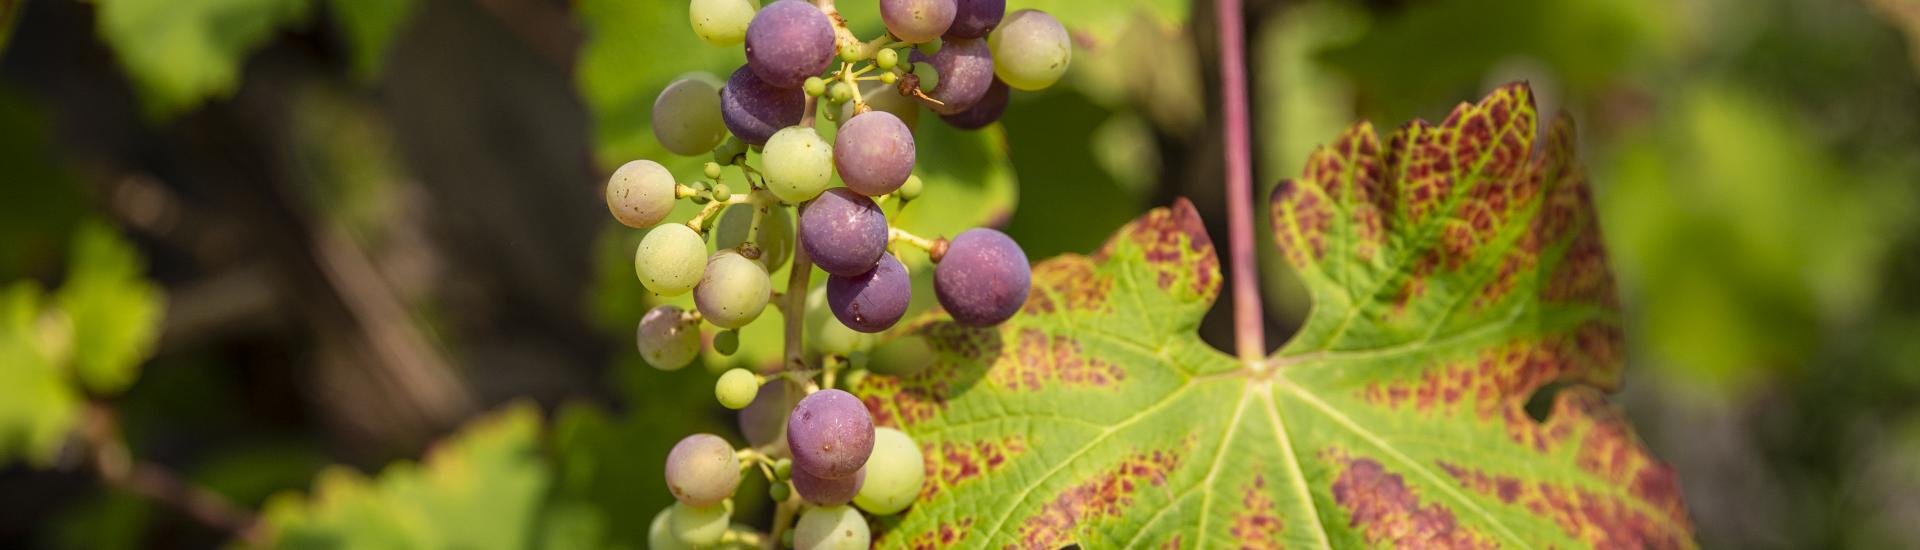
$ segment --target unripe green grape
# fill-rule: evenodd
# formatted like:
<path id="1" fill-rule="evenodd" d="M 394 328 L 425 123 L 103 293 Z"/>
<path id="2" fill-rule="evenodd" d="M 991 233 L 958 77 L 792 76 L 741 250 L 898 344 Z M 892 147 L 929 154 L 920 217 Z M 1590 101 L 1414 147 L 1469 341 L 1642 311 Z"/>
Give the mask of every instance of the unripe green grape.
<path id="1" fill-rule="evenodd" d="M 1000 26 L 989 35 L 989 45 L 993 56 L 995 74 L 1008 85 L 1016 89 L 1032 91 L 1046 88 L 1058 81 L 1070 65 L 1072 54 L 1071 38 L 1059 21 L 1045 12 L 1028 9 L 1008 14 Z"/>
<path id="2" fill-rule="evenodd" d="M 730 200 L 732 196 L 730 187 L 723 183 L 721 184 L 714 184 L 712 192 L 714 200 L 719 201 L 725 201 Z"/>
<path id="3" fill-rule="evenodd" d="M 718 353 L 724 356 L 730 356 L 737 352 L 739 345 L 739 334 L 737 330 L 726 330 L 719 333 L 715 336 L 713 344 L 714 350 Z"/>
<path id="4" fill-rule="evenodd" d="M 679 539 L 672 530 L 671 519 L 673 508 L 669 507 L 661 510 L 653 519 L 650 524 L 648 534 L 649 547 L 654 550 L 689 550 L 693 548 Z"/>
<path id="5" fill-rule="evenodd" d="M 728 530 L 734 503 L 729 499 L 713 505 L 698 507 L 691 506 L 677 501 L 673 506 L 669 524 L 674 535 L 681 541 L 693 547 L 708 547 L 719 543 Z"/>
<path id="6" fill-rule="evenodd" d="M 704 41 L 715 46 L 726 47 L 738 45 L 744 41 L 747 28 L 759 8 L 759 0 L 692 0 L 689 6 L 689 19 L 694 32 Z"/>
<path id="7" fill-rule="evenodd" d="M 918 79 L 918 85 L 921 90 L 931 90 L 937 88 L 940 81 L 940 75 L 937 69 L 930 63 L 923 61 L 912 63 L 912 72 Z M 930 52 L 925 55 L 932 55 Z"/>
<path id="8" fill-rule="evenodd" d="M 675 195 L 676 183 L 671 172 L 657 162 L 642 159 L 625 163 L 612 174 L 605 189 L 605 198 L 610 212 L 621 224 L 638 229 L 645 229 L 658 223 L 671 213 L 676 199 Z"/>
<path id="9" fill-rule="evenodd" d="M 831 185 L 834 172 L 832 146 L 812 128 L 804 126 L 792 126 L 779 131 L 769 139 L 762 155 L 762 170 L 769 190 L 782 201 L 789 204 L 798 204 L 814 198 Z"/>
<path id="10" fill-rule="evenodd" d="M 771 484 L 769 491 L 770 498 L 776 502 L 785 502 L 791 497 L 792 493 L 791 485 L 785 481 L 778 481 Z"/>
<path id="11" fill-rule="evenodd" d="M 790 479 L 792 468 L 792 462 L 790 458 L 781 458 L 775 462 L 773 467 L 776 479 L 783 481 Z"/>
<path id="12" fill-rule="evenodd" d="M 657 225 L 644 234 L 635 254 L 635 268 L 638 278 L 649 291 L 665 296 L 674 296 L 684 294 L 693 288 L 702 278 L 706 267 L 706 246 L 704 240 L 692 229 L 682 223 Z"/>
<path id="13" fill-rule="evenodd" d="M 865 518 L 854 508 L 844 505 L 840 506 L 810 508 L 803 512 L 793 531 L 795 550 L 866 550 L 870 544 L 870 530 Z"/>
<path id="14" fill-rule="evenodd" d="M 897 192 L 903 201 L 910 201 L 918 198 L 923 190 L 923 181 L 916 175 L 910 175 Z"/>
<path id="15" fill-rule="evenodd" d="M 714 149 L 714 162 L 724 166 L 732 165 L 736 159 L 748 152 L 749 145 L 734 136 L 730 136 Z"/>
<path id="16" fill-rule="evenodd" d="M 876 429 L 874 450 L 865 466 L 866 478 L 854 501 L 856 506 L 873 514 L 883 516 L 898 513 L 913 503 L 920 491 L 925 477 L 925 467 L 920 449 L 910 437 L 897 429 L 881 427 Z"/>
<path id="17" fill-rule="evenodd" d="M 852 92 L 844 82 L 836 82 L 829 88 L 828 95 L 828 99 L 834 103 L 844 103 L 850 100 L 852 96 Z"/>
<path id="18" fill-rule="evenodd" d="M 715 393 L 718 400 L 722 405 L 730 409 L 737 410 L 742 409 L 752 402 L 759 389 L 759 383 L 756 376 L 746 369 L 734 368 L 724 373 L 718 380 L 715 387 Z"/>
<path id="19" fill-rule="evenodd" d="M 769 301 L 772 289 L 770 277 L 762 266 L 732 250 L 723 250 L 716 253 L 708 260 L 705 271 L 694 290 L 695 305 L 708 322 L 725 329 L 737 329 L 750 323 L 760 315 Z"/>
<path id="20" fill-rule="evenodd" d="M 814 97 L 818 97 L 822 95 L 826 92 L 826 81 L 818 76 L 811 76 L 803 84 L 803 91 L 808 95 Z"/>
<path id="21" fill-rule="evenodd" d="M 858 350 L 864 349 L 872 345 L 876 339 L 874 335 L 861 333 L 845 326 L 832 314 L 826 299 L 825 286 L 815 287 L 808 295 L 806 303 L 804 336 L 806 347 L 809 351 L 825 355 L 847 356 Z"/>
<path id="22" fill-rule="evenodd" d="M 885 72 L 880 75 L 880 83 L 891 86 L 897 82 L 898 76 L 892 72 Z"/>
<path id="23" fill-rule="evenodd" d="M 675 155 L 694 156 L 710 150 L 719 145 L 728 134 L 722 114 L 719 96 L 721 84 L 717 78 L 709 74 L 696 72 L 676 80 L 664 88 L 653 104 L 650 123 L 654 135 L 664 148 Z"/>
<path id="24" fill-rule="evenodd" d="M 716 180 L 722 176 L 722 167 L 717 163 L 709 161 L 703 165 L 703 173 L 707 178 Z"/>
<path id="25" fill-rule="evenodd" d="M 876 54 L 875 61 L 879 69 L 884 71 L 889 70 L 895 67 L 898 61 L 898 52 L 890 48 L 883 49 Z"/>
<path id="26" fill-rule="evenodd" d="M 660 370 L 671 371 L 683 368 L 699 355 L 700 347 L 700 332 L 697 324 L 687 322 L 684 318 L 684 312 L 678 307 L 670 305 L 660 305 L 646 313 L 637 329 L 636 339 L 638 351 L 648 364 Z"/>
<path id="27" fill-rule="evenodd" d="M 760 250 L 759 262 L 771 273 L 787 263 L 792 251 L 794 230 L 792 218 L 788 208 L 777 205 L 758 206 L 753 204 L 735 204 L 727 207 L 721 215 L 712 234 L 716 250 L 735 249 L 748 240 L 750 230 L 752 241 Z M 756 208 L 764 209 L 758 230 L 752 232 L 753 214 Z"/>

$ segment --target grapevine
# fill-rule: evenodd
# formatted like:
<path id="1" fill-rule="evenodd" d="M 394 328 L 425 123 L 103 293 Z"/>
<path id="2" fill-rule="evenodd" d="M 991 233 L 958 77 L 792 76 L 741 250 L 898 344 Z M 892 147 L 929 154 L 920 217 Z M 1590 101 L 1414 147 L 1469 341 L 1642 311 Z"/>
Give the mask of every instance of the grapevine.
<path id="1" fill-rule="evenodd" d="M 1072 42 L 1060 21 L 1041 11 L 1006 12 L 1004 0 L 877 0 L 886 32 L 867 40 L 855 35 L 831 0 L 778 0 L 761 7 L 757 0 L 691 0 L 691 30 L 714 47 L 742 47 L 746 63 L 723 79 L 710 73 L 685 76 L 667 86 L 654 102 L 652 130 L 667 153 L 711 157 L 698 177 L 681 180 L 655 160 L 632 160 L 614 172 L 605 190 L 609 211 L 621 224 L 645 231 L 635 252 L 635 276 L 656 296 L 693 295 L 694 311 L 663 304 L 646 313 L 635 332 L 640 357 L 655 368 L 675 371 L 700 355 L 703 327 L 711 327 L 714 352 L 731 355 L 739 344 L 739 329 L 756 321 L 769 305 L 784 313 L 786 350 L 780 366 L 763 373 L 733 368 L 715 382 L 715 398 L 740 415 L 744 446 L 712 434 L 690 434 L 669 452 L 664 477 L 676 503 L 652 517 L 648 541 L 653 548 L 757 547 L 867 548 L 871 541 L 870 518 L 902 513 L 919 495 L 926 476 L 920 448 L 905 432 L 878 426 L 860 398 L 844 390 L 865 373 L 854 343 L 823 341 L 812 354 L 802 344 L 807 332 L 884 334 L 903 320 L 912 296 L 912 279 L 902 254 L 923 255 L 933 263 L 933 292 L 941 308 L 959 324 L 983 327 L 1002 324 L 1022 310 L 1033 282 L 1028 259 L 1017 241 L 992 228 L 974 228 L 949 237 L 916 235 L 890 223 L 883 204 L 904 208 L 921 195 L 914 130 L 923 107 L 961 130 L 978 130 L 999 120 L 1013 90 L 1043 90 L 1061 79 L 1071 60 Z M 777 513 L 765 531 L 733 522 L 735 499 L 746 475 L 766 476 Z M 677 223 L 666 219 L 682 199 L 701 206 L 693 218 Z M 831 142 L 816 129 L 821 118 L 837 126 Z M 790 279 L 777 288 L 771 275 L 787 265 Z M 828 275 L 823 286 L 810 281 L 815 266 Z"/>

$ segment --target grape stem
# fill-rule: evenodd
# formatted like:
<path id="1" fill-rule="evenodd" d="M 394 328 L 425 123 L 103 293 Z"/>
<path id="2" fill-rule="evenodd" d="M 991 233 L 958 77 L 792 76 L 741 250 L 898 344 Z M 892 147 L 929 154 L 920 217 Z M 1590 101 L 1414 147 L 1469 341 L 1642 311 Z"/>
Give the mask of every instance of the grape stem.
<path id="1" fill-rule="evenodd" d="M 1258 369 L 1265 353 L 1263 315 L 1254 263 L 1249 117 L 1245 64 L 1244 23 L 1241 0 L 1216 0 L 1215 13 L 1219 36 L 1224 132 L 1230 261 L 1237 354 L 1242 360 Z"/>
<path id="2" fill-rule="evenodd" d="M 895 227 L 889 226 L 889 242 L 905 242 L 931 254 L 934 250 L 940 246 L 939 241 L 943 239 L 929 239 L 917 236 L 905 230 Z"/>
<path id="3" fill-rule="evenodd" d="M 783 315 L 785 344 L 785 370 L 799 371 L 807 369 L 803 352 L 803 336 L 806 299 L 812 267 L 811 259 L 802 245 L 800 232 L 795 231 L 792 252 L 793 257 L 786 294 L 787 306 Z M 796 206 L 795 219 L 799 219 L 806 207 L 802 205 Z"/>
<path id="4" fill-rule="evenodd" d="M 724 201 L 711 201 L 693 218 L 686 224 L 697 233 L 703 233 L 702 228 L 705 224 L 706 220 L 717 213 L 726 206 L 736 204 L 743 204 L 752 201 L 751 194 L 735 195 Z"/>
<path id="5" fill-rule="evenodd" d="M 836 51 L 844 61 L 859 61 L 873 58 L 879 51 L 900 43 L 889 34 L 883 34 L 870 41 L 862 41 L 847 27 L 845 19 L 840 15 L 833 0 L 812 0 L 815 6 L 827 15 L 835 30 L 836 40 Z"/>
<path id="6" fill-rule="evenodd" d="M 770 536 L 760 546 L 765 550 L 773 550 L 779 547 L 785 533 L 794 519 L 798 506 L 798 494 L 793 494 L 786 501 L 778 503 Z"/>

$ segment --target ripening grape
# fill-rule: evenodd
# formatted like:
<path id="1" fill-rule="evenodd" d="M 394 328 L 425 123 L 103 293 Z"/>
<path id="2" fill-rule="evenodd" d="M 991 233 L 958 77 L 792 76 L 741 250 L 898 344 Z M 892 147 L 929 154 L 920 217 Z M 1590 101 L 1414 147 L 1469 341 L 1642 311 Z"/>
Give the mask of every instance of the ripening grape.
<path id="1" fill-rule="evenodd" d="M 844 357 L 850 356 L 853 352 L 867 349 L 873 345 L 875 336 L 850 329 L 833 315 L 827 303 L 826 287 L 822 285 L 813 289 L 809 294 L 806 306 L 805 329 L 804 333 L 806 350 L 811 353 Z"/>
<path id="2" fill-rule="evenodd" d="M 754 16 L 746 32 L 745 48 L 748 65 L 764 82 L 776 87 L 790 89 L 796 92 L 808 77 L 819 75 L 828 68 L 836 53 L 835 32 L 828 17 L 812 4 L 803 0 L 779 0 L 767 6 Z"/>
<path id="3" fill-rule="evenodd" d="M 987 36 L 1001 21 L 1004 15 L 1006 0 L 956 0 L 956 15 L 945 36 L 949 38 L 979 38 Z"/>
<path id="4" fill-rule="evenodd" d="M 1029 91 L 1045 89 L 1058 81 L 1070 65 L 1072 50 L 1071 38 L 1059 21 L 1047 13 L 1036 10 L 1020 10 L 1011 14 L 989 37 L 997 75 L 1011 87 Z"/>
<path id="5" fill-rule="evenodd" d="M 736 329 L 746 325 L 758 317 L 769 301 L 772 289 L 770 277 L 762 266 L 732 250 L 717 251 L 709 260 L 704 273 L 694 291 L 695 305 L 707 321 L 722 328 Z"/>
<path id="6" fill-rule="evenodd" d="M 710 547 L 720 542 L 727 532 L 733 509 L 732 500 L 724 500 L 717 504 L 695 507 L 680 501 L 674 504 L 670 516 L 669 525 L 674 536 L 686 544 L 696 548 Z"/>
<path id="7" fill-rule="evenodd" d="M 916 99 L 898 93 L 896 87 L 873 81 L 860 81 L 858 85 L 867 106 L 873 110 L 891 113 L 910 129 L 916 128 L 921 112 L 920 105 Z M 841 105 L 836 120 L 843 121 L 851 120 L 855 115 L 856 106 L 849 102 Z"/>
<path id="8" fill-rule="evenodd" d="M 874 428 L 870 414 L 859 399 L 842 390 L 825 389 L 806 396 L 795 407 L 788 420 L 788 441 L 795 468 L 822 478 L 839 479 L 852 475 L 865 464 L 873 448 Z"/>
<path id="9" fill-rule="evenodd" d="M 916 51 L 910 58 L 917 63 L 923 61 L 933 68 L 937 78 L 937 84 L 925 92 L 927 96 L 941 103 L 926 102 L 927 107 L 938 113 L 945 114 L 959 113 L 970 107 L 982 97 L 990 86 L 994 75 L 995 61 L 986 39 L 957 39 L 944 42 L 939 51 L 930 56 Z"/>
<path id="10" fill-rule="evenodd" d="M 701 340 L 698 325 L 684 320 L 684 312 L 678 307 L 670 305 L 660 305 L 647 312 L 639 324 L 636 338 L 638 351 L 648 364 L 661 370 L 671 371 L 681 369 L 699 355 Z"/>
<path id="11" fill-rule="evenodd" d="M 746 407 L 756 398 L 760 385 L 755 374 L 745 369 L 735 368 L 727 371 L 716 381 L 715 392 L 717 400 L 724 406 L 730 409 L 738 410 Z"/>
<path id="12" fill-rule="evenodd" d="M 650 524 L 648 534 L 649 547 L 654 550 L 691 550 L 691 546 L 679 540 L 672 531 L 671 523 L 671 513 L 673 508 L 669 507 L 661 510 L 653 519 Z"/>
<path id="13" fill-rule="evenodd" d="M 732 495 L 741 481 L 740 464 L 733 447 L 721 437 L 703 433 L 688 436 L 679 441 L 668 454 L 665 469 L 665 480 L 670 491 L 677 500 L 688 505 L 702 507 L 718 504 Z"/>
<path id="14" fill-rule="evenodd" d="M 712 231 L 713 241 L 717 250 L 736 248 L 746 241 L 751 231 L 753 243 L 760 249 L 761 255 L 758 261 L 771 272 L 786 264 L 791 255 L 793 235 L 793 221 L 787 208 L 775 205 L 761 206 L 750 204 L 736 204 L 726 208 Z M 763 209 L 758 231 L 752 230 L 753 214 L 756 208 Z"/>
<path id="15" fill-rule="evenodd" d="M 849 504 L 861 490 L 865 477 L 865 469 L 863 468 L 853 475 L 839 479 L 830 479 L 820 478 L 800 469 L 793 470 L 790 475 L 793 488 L 806 502 L 819 506 L 835 506 Z"/>
<path id="16" fill-rule="evenodd" d="M 1001 117 L 1009 100 L 1010 92 L 1009 87 L 1003 82 L 996 78 L 984 96 L 971 107 L 964 111 L 954 114 L 941 116 L 942 121 L 953 127 L 965 130 L 977 130 L 995 122 Z"/>
<path id="17" fill-rule="evenodd" d="M 628 162 L 619 167 L 611 176 L 605 190 L 605 197 L 609 210 L 618 221 L 624 225 L 638 229 L 645 229 L 658 223 L 670 213 L 676 200 L 675 189 L 677 185 L 671 172 L 657 162 L 642 159 Z"/>
<path id="18" fill-rule="evenodd" d="M 834 147 L 828 144 L 812 127 L 795 125 L 778 131 L 765 144 L 762 154 L 762 170 L 769 190 L 782 201 L 789 204 L 798 204 L 812 199 L 831 186 L 835 165 Z"/>
<path id="19" fill-rule="evenodd" d="M 865 480 L 854 501 L 859 508 L 876 515 L 891 515 L 903 510 L 917 498 L 925 479 L 925 466 L 920 449 L 908 435 L 895 428 L 876 428 L 874 452 L 864 468 Z"/>
<path id="20" fill-rule="evenodd" d="M 880 14 L 889 32 L 902 41 L 912 43 L 931 42 L 947 32 L 956 14 L 955 0 L 879 0 Z"/>
<path id="21" fill-rule="evenodd" d="M 691 290 L 701 279 L 706 268 L 706 244 L 699 234 L 684 224 L 675 223 L 655 226 L 644 233 L 635 254 L 635 268 L 638 278 L 649 291 L 665 296 L 676 296 Z"/>
<path id="22" fill-rule="evenodd" d="M 759 0 L 692 0 L 689 6 L 689 19 L 694 32 L 703 40 L 715 46 L 727 47 L 739 44 L 744 40 L 748 27 L 759 7 Z"/>
<path id="23" fill-rule="evenodd" d="M 651 113 L 651 124 L 654 135 L 664 148 L 675 155 L 694 156 L 708 153 L 721 143 L 727 132 L 721 113 L 719 94 L 720 83 L 716 77 L 705 73 L 693 73 L 668 85 L 655 100 Z"/>
<path id="24" fill-rule="evenodd" d="M 798 225 L 801 245 L 822 270 L 835 275 L 856 275 L 870 270 L 885 251 L 888 239 L 888 224 L 883 212 L 873 200 L 845 188 L 835 188 L 827 191 L 811 202 L 801 213 Z"/>
<path id="25" fill-rule="evenodd" d="M 866 550 L 870 544 L 870 530 L 865 518 L 855 509 L 845 506 L 810 508 L 803 512 L 793 531 L 795 550 Z"/>
<path id="26" fill-rule="evenodd" d="M 905 313 L 911 298 L 911 280 L 904 266 L 892 254 L 884 254 L 876 266 L 866 273 L 849 277 L 837 275 L 830 276 L 826 286 L 828 304 L 835 317 L 849 328 L 865 333 L 877 333 L 892 327 Z"/>
<path id="27" fill-rule="evenodd" d="M 880 196 L 894 191 L 910 176 L 916 160 L 915 141 L 910 129 L 894 114 L 883 111 L 875 110 L 854 116 L 841 125 L 835 138 L 832 160 L 847 188 L 866 196 Z"/>
<path id="28" fill-rule="evenodd" d="M 754 446 L 763 446 L 781 442 L 784 436 L 789 414 L 794 406 L 805 394 L 805 389 L 798 384 L 784 377 L 771 377 L 766 383 L 761 385 L 753 399 L 737 416 L 738 427 L 748 443 Z"/>
<path id="29" fill-rule="evenodd" d="M 775 87 L 763 81 L 749 68 L 741 67 L 732 74 L 720 95 L 721 114 L 726 128 L 743 143 L 762 145 L 779 130 L 797 124 L 802 120 L 805 108 L 805 94 L 800 90 Z"/>
<path id="30" fill-rule="evenodd" d="M 1012 317 L 1024 304 L 1030 289 L 1030 267 L 1024 253 L 1017 243 L 1003 233 L 991 229 L 977 228 L 963 232 L 951 240 L 943 257 L 936 266 L 934 277 L 934 289 L 939 302 L 958 323 L 971 326 L 987 326 L 996 325 Z"/>

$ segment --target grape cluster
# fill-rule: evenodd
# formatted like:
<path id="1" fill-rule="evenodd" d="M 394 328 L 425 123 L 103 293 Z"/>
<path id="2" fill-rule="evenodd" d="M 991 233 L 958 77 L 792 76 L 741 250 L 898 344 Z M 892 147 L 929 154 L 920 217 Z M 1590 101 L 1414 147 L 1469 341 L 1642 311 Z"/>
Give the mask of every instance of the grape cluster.
<path id="1" fill-rule="evenodd" d="M 714 46 L 742 48 L 744 63 L 724 79 L 697 72 L 670 83 L 653 102 L 651 128 L 662 148 L 675 156 L 711 156 L 700 177 L 684 182 L 659 162 L 638 159 L 616 169 L 604 191 L 609 211 L 623 225 L 643 230 L 633 263 L 641 285 L 658 296 L 692 295 L 693 311 L 662 304 L 645 313 L 636 334 L 640 356 L 657 369 L 678 370 L 701 355 L 704 323 L 718 329 L 709 342 L 717 353 L 732 354 L 740 344 L 739 329 L 756 321 L 770 304 L 781 309 L 789 325 L 789 353 L 779 369 L 763 374 L 732 368 L 717 379 L 713 394 L 721 404 L 736 411 L 746 446 L 738 448 L 716 434 L 695 434 L 680 441 L 667 456 L 665 479 L 677 503 L 652 519 L 649 544 L 656 548 L 746 547 L 865 548 L 870 544 L 866 515 L 895 515 L 912 505 L 926 477 L 919 446 L 904 432 L 876 425 L 861 399 L 834 386 L 867 374 L 863 349 L 902 320 L 912 302 L 912 276 L 902 254 L 924 254 L 933 264 L 933 292 L 955 323 L 982 328 L 1003 323 L 1019 312 L 1030 290 L 1030 264 L 1018 244 L 997 230 L 975 227 L 950 239 L 917 237 L 889 222 L 922 194 L 915 134 L 923 108 L 957 129 L 976 130 L 998 122 L 1014 90 L 1042 90 L 1061 79 L 1070 62 L 1072 43 L 1062 24 L 1045 13 L 1028 9 L 1007 13 L 1004 0 L 877 0 L 886 33 L 869 41 L 855 37 L 830 0 L 690 0 L 689 21 L 695 35 Z M 733 500 L 745 472 L 765 474 L 781 511 L 769 535 L 733 524 Z M 687 222 L 664 223 L 681 199 L 700 206 Z M 786 293 L 777 290 L 771 274 L 791 265 Z M 824 285 L 808 285 L 814 266 L 827 275 Z M 832 133 L 815 125 L 816 114 L 833 124 Z"/>

